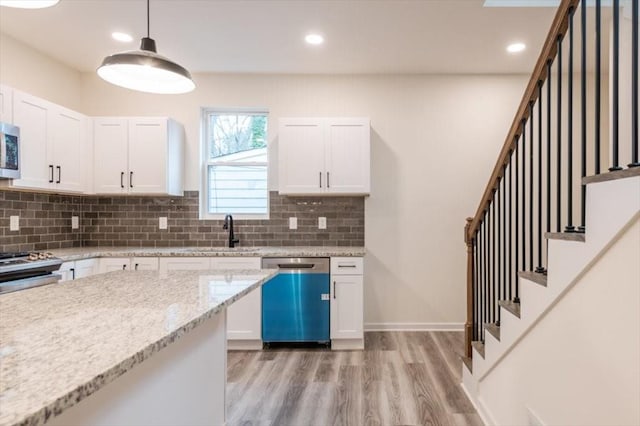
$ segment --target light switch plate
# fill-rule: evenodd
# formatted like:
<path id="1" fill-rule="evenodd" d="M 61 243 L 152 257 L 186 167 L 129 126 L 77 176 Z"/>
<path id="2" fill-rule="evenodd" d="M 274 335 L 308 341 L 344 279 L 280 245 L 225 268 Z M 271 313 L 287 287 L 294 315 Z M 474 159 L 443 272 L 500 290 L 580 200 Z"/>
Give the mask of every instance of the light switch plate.
<path id="1" fill-rule="evenodd" d="M 10 231 L 17 231 L 20 229 L 19 224 L 19 216 L 15 215 L 17 216 L 10 216 Z"/>
<path id="2" fill-rule="evenodd" d="M 79 227 L 79 217 L 77 216 L 72 216 L 71 219 L 71 228 L 74 229 L 78 229 Z"/>
<path id="3" fill-rule="evenodd" d="M 297 217 L 290 217 L 289 220 L 289 229 L 293 230 L 297 229 Z"/>
<path id="4" fill-rule="evenodd" d="M 327 229 L 327 221 L 326 217 L 319 217 L 318 220 L 318 229 Z"/>
<path id="5" fill-rule="evenodd" d="M 159 229 L 161 229 L 165 230 L 168 228 L 167 217 L 159 217 Z"/>

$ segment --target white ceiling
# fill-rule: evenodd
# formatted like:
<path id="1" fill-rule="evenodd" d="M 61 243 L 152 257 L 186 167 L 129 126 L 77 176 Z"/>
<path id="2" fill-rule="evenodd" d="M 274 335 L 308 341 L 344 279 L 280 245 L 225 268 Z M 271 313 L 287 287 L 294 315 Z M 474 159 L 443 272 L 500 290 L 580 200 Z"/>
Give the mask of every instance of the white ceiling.
<path id="1" fill-rule="evenodd" d="M 151 37 L 156 40 L 159 52 L 195 72 L 290 73 L 525 73 L 531 72 L 554 15 L 555 8 L 523 7 L 510 8 L 484 7 L 482 0 L 160 0 L 151 0 Z M 0 7 L 0 31 L 9 35 L 81 71 L 94 71 L 106 55 L 119 51 L 137 49 L 140 37 L 146 34 L 146 0 L 61 0 L 56 7 L 37 10 L 25 10 Z M 302 39 L 310 30 L 325 35 L 326 43 L 319 47 L 309 47 Z M 524 41 L 529 48 L 520 55 L 507 54 L 504 47 L 514 41 Z M 134 43 L 124 44 L 111 40 L 112 31 L 123 31 L 134 35 Z"/>

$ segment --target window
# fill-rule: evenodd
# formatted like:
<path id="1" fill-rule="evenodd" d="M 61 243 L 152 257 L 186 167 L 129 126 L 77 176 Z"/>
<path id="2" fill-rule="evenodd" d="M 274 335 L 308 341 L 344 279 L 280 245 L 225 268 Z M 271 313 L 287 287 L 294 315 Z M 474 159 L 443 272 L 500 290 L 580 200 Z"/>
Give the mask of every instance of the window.
<path id="1" fill-rule="evenodd" d="M 268 168 L 267 145 L 267 111 L 219 110 L 203 109 L 203 172 L 201 189 L 201 219 L 219 219 L 230 213 L 238 218 L 268 218 L 268 189 L 267 182 Z"/>

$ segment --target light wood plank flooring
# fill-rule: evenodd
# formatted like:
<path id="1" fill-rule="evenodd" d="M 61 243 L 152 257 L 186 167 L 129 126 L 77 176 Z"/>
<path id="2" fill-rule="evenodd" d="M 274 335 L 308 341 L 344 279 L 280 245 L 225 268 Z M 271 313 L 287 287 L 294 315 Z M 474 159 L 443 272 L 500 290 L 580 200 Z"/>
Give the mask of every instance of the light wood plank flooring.
<path id="1" fill-rule="evenodd" d="M 483 425 L 461 387 L 461 356 L 463 352 L 463 332 L 370 332 L 365 334 L 365 351 L 332 351 L 320 349 L 276 349 L 256 352 L 230 351 L 228 357 L 227 413 L 228 425 L 324 426 L 329 425 L 359 426 L 364 425 L 441 425 L 446 426 Z"/>

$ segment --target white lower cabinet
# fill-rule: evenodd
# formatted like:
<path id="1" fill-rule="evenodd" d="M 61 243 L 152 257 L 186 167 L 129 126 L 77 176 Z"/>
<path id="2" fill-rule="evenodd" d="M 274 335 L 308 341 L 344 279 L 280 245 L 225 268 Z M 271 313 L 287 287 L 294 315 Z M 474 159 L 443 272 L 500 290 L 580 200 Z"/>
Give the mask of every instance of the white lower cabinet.
<path id="1" fill-rule="evenodd" d="M 155 271 L 159 269 L 159 259 L 156 257 L 133 257 L 131 260 L 131 268 L 134 270 L 140 270 Z"/>
<path id="2" fill-rule="evenodd" d="M 204 270 L 211 269 L 211 263 L 210 258 L 206 257 L 161 257 L 159 263 L 159 267 L 160 273 L 164 273 L 168 271 L 185 270 Z"/>
<path id="3" fill-rule="evenodd" d="M 331 258 L 331 282 L 330 333 L 332 344 L 332 349 L 364 349 L 363 312 L 363 258 Z"/>
<path id="4" fill-rule="evenodd" d="M 129 270 L 131 265 L 130 258 L 126 257 L 121 258 L 99 258 L 99 273 L 104 273 L 121 270 Z"/>
<path id="5" fill-rule="evenodd" d="M 261 325 L 261 311 L 262 299 L 261 288 L 259 287 L 232 304 L 227 309 L 227 336 L 229 349 L 255 350 L 262 349 Z M 257 257 L 216 257 L 212 259 L 212 269 L 221 270 L 257 270 L 261 268 L 261 258 Z"/>
<path id="6" fill-rule="evenodd" d="M 63 282 L 90 276 L 97 274 L 99 269 L 98 266 L 99 262 L 98 259 L 93 258 L 89 259 L 85 259 L 74 261 L 68 261 L 63 263 L 57 273 L 61 275 L 62 279 L 58 282 Z"/>

